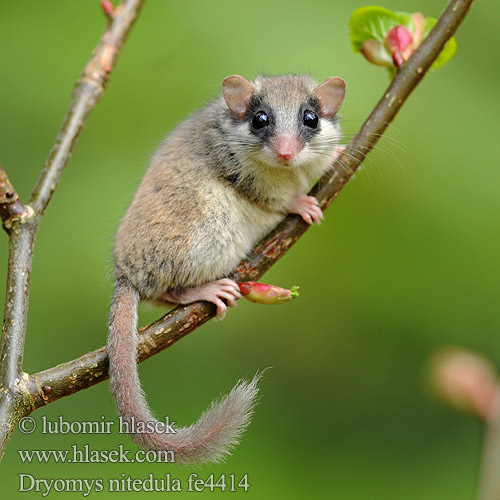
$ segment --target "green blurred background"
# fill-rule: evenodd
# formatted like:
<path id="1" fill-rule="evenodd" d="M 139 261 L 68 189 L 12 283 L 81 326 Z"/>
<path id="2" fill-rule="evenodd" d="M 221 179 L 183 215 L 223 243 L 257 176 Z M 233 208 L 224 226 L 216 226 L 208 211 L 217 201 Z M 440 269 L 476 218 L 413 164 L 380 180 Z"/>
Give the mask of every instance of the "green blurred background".
<path id="1" fill-rule="evenodd" d="M 481 448 L 481 428 L 473 418 L 442 406 L 429 395 L 423 371 L 428 356 L 442 344 L 456 344 L 481 352 L 499 366 L 500 224 L 498 113 L 500 109 L 499 2 L 478 0 L 457 35 L 459 53 L 446 67 L 428 76 L 405 104 L 384 140 L 326 214 L 325 224 L 312 228 L 263 280 L 284 286 L 301 285 L 301 299 L 279 308 L 243 303 L 221 323 L 211 322 L 139 367 L 151 408 L 183 425 L 192 422 L 217 394 L 228 391 L 236 380 L 270 366 L 261 385 L 261 400 L 249 431 L 225 465 L 188 469 L 162 464 L 21 464 L 17 449 L 68 449 L 73 443 L 101 449 L 134 448 L 126 435 L 24 435 L 16 431 L 0 469 L 3 492 L 15 496 L 21 472 L 40 478 L 84 478 L 161 477 L 168 472 L 185 482 L 189 473 L 248 475 L 251 486 L 243 498 L 430 499 L 473 499 Z M 34 372 L 74 358 L 105 343 L 107 315 L 112 288 L 110 256 L 114 231 L 157 144 L 188 114 L 218 94 L 222 78 L 235 73 L 251 78 L 261 73 L 311 72 L 319 81 L 335 74 L 344 78 L 349 88 L 342 112 L 345 136 L 354 133 L 387 87 L 387 74 L 351 52 L 347 28 L 350 13 L 366 2 L 341 0 L 285 1 L 147 1 L 114 72 L 107 93 L 90 118 L 40 228 L 34 262 L 24 370 Z M 75 82 L 106 24 L 97 1 L 0 1 L 0 160 L 25 201 L 52 146 Z M 116 418 L 106 382 L 40 409 L 33 417 L 85 421 Z M 430 0 L 384 1 L 383 6 L 437 17 L 445 3 Z M 162 315 L 161 309 L 141 307 L 141 325 Z M 90 497 L 141 498 L 155 493 L 103 493 Z M 5 280 L 7 240 L 0 246 L 0 282 Z M 206 491 L 195 495 L 217 498 L 223 493 Z M 31 491 L 25 498 L 42 496 Z"/>

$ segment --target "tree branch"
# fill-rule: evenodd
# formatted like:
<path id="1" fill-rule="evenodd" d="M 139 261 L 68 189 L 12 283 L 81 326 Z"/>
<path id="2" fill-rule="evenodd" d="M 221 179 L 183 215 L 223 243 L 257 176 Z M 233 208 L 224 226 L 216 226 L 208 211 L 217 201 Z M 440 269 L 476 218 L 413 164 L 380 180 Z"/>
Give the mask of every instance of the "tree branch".
<path id="1" fill-rule="evenodd" d="M 474 0 L 451 0 L 432 31 L 412 56 L 399 70 L 383 97 L 330 171 L 322 177 L 311 193 L 316 196 L 322 208 L 326 209 L 338 195 L 343 187 L 371 150 L 410 94 L 423 77 L 464 18 Z M 105 347 L 74 360 L 35 374 L 29 377 L 29 389 L 31 393 L 31 407 L 35 409 L 62 397 L 66 396 L 106 379 L 108 367 Z M 140 330 L 139 362 L 168 347 L 214 316 L 215 308 L 213 304 L 199 302 L 185 306 L 179 306 L 154 323 Z M 258 244 L 250 256 L 237 267 L 232 277 L 239 281 L 257 279 L 288 251 L 309 226 L 298 215 L 290 215 Z"/>
<path id="2" fill-rule="evenodd" d="M 26 386 L 30 379 L 22 370 L 29 299 L 31 269 L 34 243 L 41 218 L 59 182 L 65 166 L 88 116 L 102 96 L 122 46 L 145 0 L 124 0 L 108 17 L 109 23 L 100 41 L 77 83 L 66 116 L 27 206 L 22 204 L 3 170 L 0 173 L 0 216 L 10 237 L 7 284 L 0 350 L 0 459 L 20 418 L 32 411 L 30 394 Z"/>
<path id="3" fill-rule="evenodd" d="M 76 84 L 73 92 L 72 99 L 53 147 L 32 193 L 29 203 L 36 213 L 40 214 L 44 212 L 59 182 L 66 164 L 75 145 L 77 139 L 90 113 L 101 98 L 108 84 L 111 72 L 116 62 L 122 47 L 145 0 L 124 0 L 112 13 L 106 14 L 110 20 L 107 28 L 100 40 L 82 74 Z"/>
<path id="4" fill-rule="evenodd" d="M 498 500 L 500 497 L 500 479 L 499 477 L 500 463 L 500 389 L 497 385 L 496 391 L 489 414 L 485 420 L 483 430 L 483 445 L 478 485 L 477 500 Z"/>

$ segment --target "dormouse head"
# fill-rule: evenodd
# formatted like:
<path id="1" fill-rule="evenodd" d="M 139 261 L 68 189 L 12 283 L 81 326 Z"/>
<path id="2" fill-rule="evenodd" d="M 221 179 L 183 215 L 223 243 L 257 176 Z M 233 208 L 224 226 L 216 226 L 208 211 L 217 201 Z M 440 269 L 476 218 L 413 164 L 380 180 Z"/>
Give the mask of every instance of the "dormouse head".
<path id="1" fill-rule="evenodd" d="M 222 93 L 233 119 L 233 125 L 238 144 L 247 147 L 246 153 L 251 155 L 252 159 L 271 167 L 299 167 L 328 162 L 333 158 L 340 137 L 337 113 L 344 99 L 345 93 L 345 81 L 339 77 L 331 77 L 319 86 L 309 75 L 290 75 L 274 77 L 259 77 L 253 83 L 238 75 L 226 77 L 222 84 Z"/>

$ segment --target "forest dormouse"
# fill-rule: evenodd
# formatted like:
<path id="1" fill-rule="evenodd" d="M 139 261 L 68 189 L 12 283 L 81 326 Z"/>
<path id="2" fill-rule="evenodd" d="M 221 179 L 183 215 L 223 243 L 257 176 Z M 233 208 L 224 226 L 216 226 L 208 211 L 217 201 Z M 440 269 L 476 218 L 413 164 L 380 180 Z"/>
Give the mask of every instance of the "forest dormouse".
<path id="1" fill-rule="evenodd" d="M 319 222 L 322 213 L 315 198 L 305 195 L 312 181 L 326 171 L 337 157 L 340 136 L 337 113 L 344 99 L 346 82 L 335 76 L 318 85 L 310 76 L 294 75 L 257 78 L 253 83 L 236 74 L 223 79 L 221 96 L 186 120 L 168 136 L 157 151 L 118 229 L 114 251 L 115 290 L 110 311 L 108 345 L 110 386 L 123 422 L 156 422 L 149 409 L 140 385 L 136 363 L 138 339 L 137 330 L 137 306 L 140 301 L 164 302 L 168 304 L 184 304 L 201 300 L 215 303 L 219 319 L 240 297 L 238 286 L 227 277 L 260 239 L 288 213 L 300 214 L 307 223 Z M 175 433 L 134 433 L 131 437 L 145 449 L 173 451 L 177 463 L 189 464 L 221 461 L 234 445 L 248 424 L 257 392 L 257 378 L 237 384 L 225 398 L 215 403 L 192 426 L 176 429 Z"/>

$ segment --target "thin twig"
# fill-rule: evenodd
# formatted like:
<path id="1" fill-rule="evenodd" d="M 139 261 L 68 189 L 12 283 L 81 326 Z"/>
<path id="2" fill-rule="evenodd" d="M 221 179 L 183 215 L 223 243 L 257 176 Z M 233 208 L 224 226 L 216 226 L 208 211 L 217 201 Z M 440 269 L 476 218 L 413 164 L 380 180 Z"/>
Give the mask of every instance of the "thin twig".
<path id="1" fill-rule="evenodd" d="M 448 40 L 456 30 L 472 4 L 473 0 L 452 0 L 447 6 L 431 33 L 408 61 L 403 65 L 380 101 L 329 173 L 324 176 L 312 190 L 322 208 L 326 208 L 338 195 L 342 188 L 362 162 L 387 127 L 411 92 L 421 80 Z M 106 379 L 108 366 L 105 348 L 101 348 L 74 360 L 35 374 L 30 377 L 30 387 L 33 409 L 78 391 Z M 139 351 L 139 362 L 168 347 L 215 315 L 215 305 L 207 303 L 195 303 L 187 306 L 179 306 L 154 323 L 142 329 Z M 232 277 L 239 281 L 257 279 L 280 258 L 285 254 L 288 250 L 309 227 L 298 215 L 290 215 L 259 243 L 250 256 L 238 266 Z"/>
<path id="2" fill-rule="evenodd" d="M 32 411 L 30 395 L 26 387 L 29 378 L 22 371 L 29 298 L 31 269 L 34 243 L 41 218 L 60 180 L 62 173 L 80 133 L 89 114 L 102 96 L 122 46 L 145 0 L 125 0 L 113 11 L 106 29 L 88 64 L 77 82 L 70 105 L 52 150 L 35 187 L 28 205 L 21 205 L 16 193 L 14 203 L 4 203 L 5 220 L 2 214 L 2 219 L 10 237 L 7 284 L 0 350 L 0 459 L 2 455 L 20 418 Z M 8 200 L 10 192 L 14 192 L 3 170 L 0 177 L 0 208 L 4 196 Z M 21 210 L 21 206 L 24 210 L 18 214 L 10 212 L 15 209 Z"/>
<path id="3" fill-rule="evenodd" d="M 489 415 L 484 424 L 483 447 L 479 474 L 477 500 L 500 500 L 500 389 L 498 386 L 490 409 Z"/>
<path id="4" fill-rule="evenodd" d="M 35 212 L 40 214 L 44 212 L 59 182 L 67 162 L 75 145 L 77 139 L 90 113 L 101 98 L 107 86 L 111 72 L 119 55 L 120 51 L 145 0 L 126 0 L 114 9 L 107 28 L 94 51 L 91 59 L 86 66 L 73 91 L 72 99 L 56 140 L 30 198 L 29 204 Z"/>

